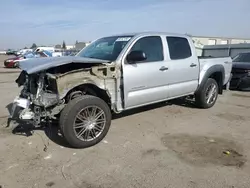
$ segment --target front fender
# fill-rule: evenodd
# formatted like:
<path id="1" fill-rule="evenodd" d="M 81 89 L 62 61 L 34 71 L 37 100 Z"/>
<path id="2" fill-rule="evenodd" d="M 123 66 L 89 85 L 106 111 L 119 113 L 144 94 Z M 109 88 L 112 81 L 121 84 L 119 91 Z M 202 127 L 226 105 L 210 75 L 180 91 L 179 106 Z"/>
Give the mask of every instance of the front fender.
<path id="1" fill-rule="evenodd" d="M 95 78 L 97 77 L 90 78 L 89 75 L 85 77 L 84 77 L 82 72 L 77 72 L 79 73 L 75 73 L 64 76 L 59 76 L 61 77 L 57 78 L 57 89 L 59 96 L 60 99 L 62 99 L 66 96 L 69 91 L 78 86 L 86 84 L 91 84 L 96 86 L 101 89 L 105 90 L 105 81 L 101 79 Z"/>

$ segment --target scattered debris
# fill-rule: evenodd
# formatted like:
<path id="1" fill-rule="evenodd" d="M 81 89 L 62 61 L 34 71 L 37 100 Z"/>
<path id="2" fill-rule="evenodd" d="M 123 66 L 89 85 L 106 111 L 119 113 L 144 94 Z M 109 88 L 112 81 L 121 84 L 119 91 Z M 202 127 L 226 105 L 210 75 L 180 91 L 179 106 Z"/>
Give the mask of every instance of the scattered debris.
<path id="1" fill-rule="evenodd" d="M 46 152 L 47 152 L 49 144 L 49 140 L 48 139 L 47 144 L 45 141 L 42 135 L 36 132 L 37 136 L 38 134 L 41 139 L 44 146 L 43 151 Z"/>
<path id="2" fill-rule="evenodd" d="M 44 144 L 44 148 L 43 151 L 46 152 L 47 152 L 48 149 L 47 145 Z"/>
<path id="3" fill-rule="evenodd" d="M 214 139 L 210 139 L 209 142 L 214 143 L 216 141 Z"/>
<path id="4" fill-rule="evenodd" d="M 32 142 L 28 142 L 28 145 L 32 145 Z"/>
<path id="5" fill-rule="evenodd" d="M 59 147 L 63 149 L 65 147 L 61 146 Z"/>
<path id="6" fill-rule="evenodd" d="M 76 153 L 73 153 L 73 155 L 76 155 Z"/>
<path id="7" fill-rule="evenodd" d="M 224 154 L 229 155 L 230 155 L 230 151 L 223 151 Z"/>
<path id="8" fill-rule="evenodd" d="M 51 187 L 55 185 L 55 183 L 53 182 L 50 182 L 46 183 L 47 188 L 48 187 Z"/>
<path id="9" fill-rule="evenodd" d="M 14 164 L 10 166 L 6 169 L 6 171 L 11 169 L 12 168 L 19 166 L 18 164 Z M 0 186 L 0 188 L 1 188 L 1 187 Z"/>
<path id="10" fill-rule="evenodd" d="M 108 142 L 109 141 L 103 140 L 103 143 L 107 144 Z"/>
<path id="11" fill-rule="evenodd" d="M 242 157 L 243 155 L 234 150 L 229 150 L 229 152 L 235 155 Z"/>
<path id="12" fill-rule="evenodd" d="M 50 153 L 49 155 L 48 155 L 45 157 L 43 158 L 46 160 L 50 159 L 52 156 Z"/>

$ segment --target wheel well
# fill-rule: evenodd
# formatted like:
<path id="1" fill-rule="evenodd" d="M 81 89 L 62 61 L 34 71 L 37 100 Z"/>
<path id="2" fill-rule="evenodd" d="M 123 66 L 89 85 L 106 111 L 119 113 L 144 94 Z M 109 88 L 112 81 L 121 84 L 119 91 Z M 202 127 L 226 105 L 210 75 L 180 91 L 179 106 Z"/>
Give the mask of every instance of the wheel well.
<path id="1" fill-rule="evenodd" d="M 70 90 L 65 97 L 66 102 L 68 102 L 74 98 L 78 97 L 82 95 L 92 95 L 98 97 L 102 99 L 110 106 L 111 106 L 111 100 L 106 91 L 102 89 L 101 89 L 95 85 L 91 84 L 82 84 L 84 85 L 80 85 Z M 76 95 L 75 97 L 73 96 Z"/>
<path id="2" fill-rule="evenodd" d="M 222 94 L 223 90 L 223 79 L 222 72 L 215 72 L 209 76 L 209 78 L 213 78 L 217 83 L 219 87 L 219 94 Z"/>

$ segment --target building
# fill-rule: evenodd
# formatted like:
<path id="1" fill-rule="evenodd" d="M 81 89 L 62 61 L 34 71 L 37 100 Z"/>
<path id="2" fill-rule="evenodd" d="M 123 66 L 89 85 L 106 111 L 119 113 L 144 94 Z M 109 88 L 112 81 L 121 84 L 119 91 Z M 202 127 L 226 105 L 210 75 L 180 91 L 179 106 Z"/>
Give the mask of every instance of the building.
<path id="1" fill-rule="evenodd" d="M 70 50 L 75 48 L 75 45 L 66 45 L 66 50 Z M 55 44 L 55 49 L 59 49 L 58 50 L 62 49 L 62 45 L 61 44 L 57 44 L 56 46 Z"/>
<path id="2" fill-rule="evenodd" d="M 75 45 L 66 45 L 66 49 L 68 50 L 76 48 L 75 47 Z"/>
<path id="3" fill-rule="evenodd" d="M 231 44 L 235 44 L 250 43 L 250 38 L 234 38 L 218 37 L 214 37 L 198 36 L 192 36 L 193 39 L 195 43 L 203 45 L 222 45 Z"/>
<path id="4" fill-rule="evenodd" d="M 58 44 L 56 45 L 55 46 L 56 49 L 61 49 L 62 47 L 62 45 L 60 44 Z"/>
<path id="5" fill-rule="evenodd" d="M 76 50 L 80 50 L 84 48 L 85 46 L 86 48 L 86 42 L 79 42 L 75 44 L 75 48 Z"/>

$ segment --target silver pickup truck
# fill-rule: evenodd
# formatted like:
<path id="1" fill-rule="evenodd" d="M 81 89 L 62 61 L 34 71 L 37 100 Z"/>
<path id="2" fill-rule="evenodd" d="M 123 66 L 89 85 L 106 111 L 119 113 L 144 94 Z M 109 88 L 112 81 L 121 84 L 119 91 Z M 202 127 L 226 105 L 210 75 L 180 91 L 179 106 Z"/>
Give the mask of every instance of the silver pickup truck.
<path id="1" fill-rule="evenodd" d="M 60 129 L 62 134 L 66 140 L 72 147 L 81 148 L 93 146 L 102 140 L 108 132 L 111 123 L 112 113 L 119 113 L 134 108 L 159 102 L 186 96 L 194 96 L 197 106 L 201 108 L 210 108 L 215 104 L 218 94 L 222 94 L 224 85 L 229 81 L 232 65 L 231 58 L 198 58 L 196 55 L 196 50 L 191 38 L 185 35 L 151 32 L 147 33 L 126 34 L 101 38 L 92 42 L 75 56 L 67 57 L 44 58 L 31 60 L 20 62 L 19 68 L 23 69 L 16 81 L 18 85 L 23 87 L 20 94 L 14 101 L 11 118 L 20 121 L 31 121 L 35 126 L 39 126 L 48 120 L 59 120 Z"/>

